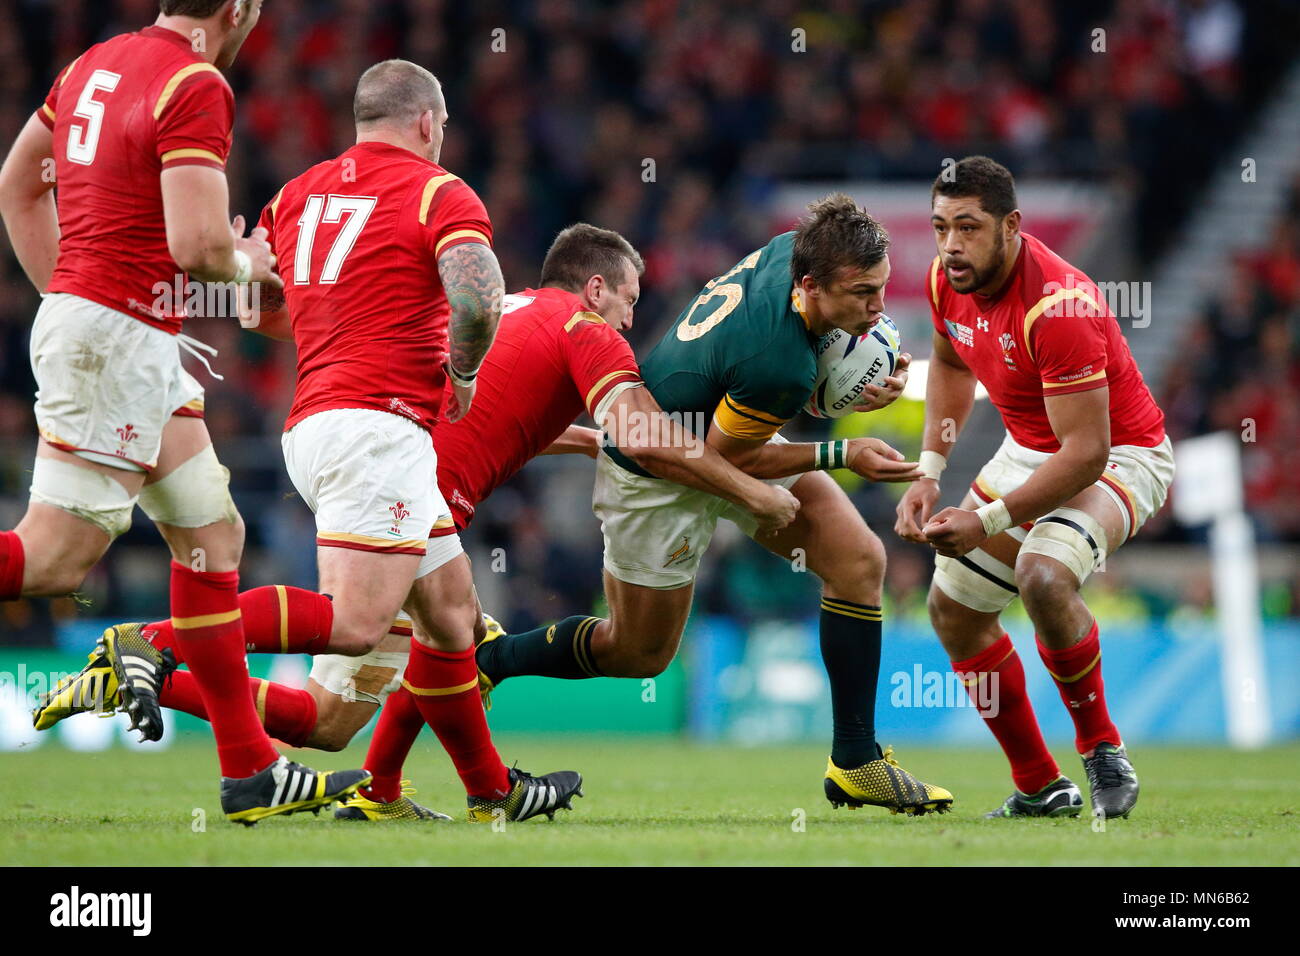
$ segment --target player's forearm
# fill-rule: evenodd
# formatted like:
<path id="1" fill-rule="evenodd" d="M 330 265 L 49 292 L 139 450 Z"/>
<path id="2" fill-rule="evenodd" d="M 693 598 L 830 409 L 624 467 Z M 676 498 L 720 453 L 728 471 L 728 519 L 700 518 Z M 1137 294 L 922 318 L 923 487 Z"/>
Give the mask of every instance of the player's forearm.
<path id="1" fill-rule="evenodd" d="M 260 310 L 255 312 L 246 320 L 241 315 L 241 325 L 249 331 L 280 341 L 293 341 L 292 326 L 288 310 L 283 306 L 282 301 L 278 308 L 269 308 L 264 304 Z"/>
<path id="2" fill-rule="evenodd" d="M 490 248 L 482 243 L 464 243 L 451 248 L 438 258 L 438 269 L 451 310 L 449 325 L 449 351 L 452 370 L 466 376 L 472 376 L 479 368 L 494 338 L 500 317 L 504 292 L 504 282 L 498 261 Z"/>
<path id="3" fill-rule="evenodd" d="M 570 425 L 565 432 L 540 453 L 541 455 L 582 454 L 594 458 L 599 450 L 601 442 L 601 434 L 598 430 L 575 425 Z"/>
<path id="4" fill-rule="evenodd" d="M 665 417 L 666 426 L 661 433 L 665 443 L 629 452 L 630 456 L 649 472 L 660 478 L 722 498 L 753 512 L 755 502 L 766 488 L 759 479 L 739 469 L 697 435 Z"/>
<path id="5" fill-rule="evenodd" d="M 204 282 L 229 282 L 237 277 L 240 268 L 235 255 L 235 239 L 228 218 L 229 192 L 225 174 L 219 170 L 201 166 L 179 166 L 163 170 L 160 179 L 168 250 L 177 266 L 194 279 Z"/>
<path id="6" fill-rule="evenodd" d="M 11 196 L 0 196 L 0 214 L 3 218 L 11 246 L 24 272 L 37 290 L 43 293 L 49 286 L 58 258 L 60 234 L 53 192 L 47 192 L 36 198 Z"/>
<path id="7" fill-rule="evenodd" d="M 928 371 L 926 389 L 925 422 L 922 449 L 948 457 L 973 408 L 976 378 L 969 369 L 954 366 L 936 357 L 931 360 Z"/>
<path id="8" fill-rule="evenodd" d="M 811 471 L 817 468 L 817 443 L 781 443 L 769 442 L 739 454 L 726 454 L 729 462 L 748 475 L 758 479 L 777 479 Z"/>
<path id="9" fill-rule="evenodd" d="M 1105 445 L 1080 440 L 1063 442 L 1061 449 L 1035 470 L 1026 483 L 1006 496 L 1003 500 L 1014 525 L 1032 521 L 1058 508 L 1098 480 L 1105 468 L 1108 450 Z"/>

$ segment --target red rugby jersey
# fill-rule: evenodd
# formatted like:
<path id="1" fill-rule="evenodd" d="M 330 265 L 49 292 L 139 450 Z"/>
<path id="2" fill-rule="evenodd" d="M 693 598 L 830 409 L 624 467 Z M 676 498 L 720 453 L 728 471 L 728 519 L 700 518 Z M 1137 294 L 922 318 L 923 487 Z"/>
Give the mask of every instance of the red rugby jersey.
<path id="1" fill-rule="evenodd" d="M 313 413 L 340 408 L 369 408 L 405 416 L 432 430 L 442 404 L 450 307 L 438 273 L 437 256 L 453 246 L 467 242 L 491 243 L 491 227 L 486 210 L 474 191 L 456 176 L 404 148 L 367 141 L 291 180 L 264 210 L 259 224 L 269 229 L 297 347 L 297 386 L 285 430 Z"/>
<path id="2" fill-rule="evenodd" d="M 928 286 L 934 328 L 949 340 L 960 357 L 985 386 L 1013 440 L 1032 450 L 1053 453 L 1061 448 L 1046 414 L 1044 396 L 1071 393 L 1109 386 L 1110 445 L 1157 446 L 1164 438 L 1164 417 L 1144 381 L 1112 312 L 1092 281 L 1034 237 L 1022 233 L 1022 246 L 1016 266 L 1002 289 L 993 297 L 953 292 L 937 256 L 931 265 Z"/>
<path id="3" fill-rule="evenodd" d="M 59 255 L 49 291 L 76 294 L 176 334 L 183 322 L 183 296 L 173 309 L 178 278 L 183 276 L 167 247 L 160 177 L 163 169 L 185 165 L 201 165 L 224 170 L 232 139 L 234 101 L 231 89 L 217 68 L 195 53 L 187 36 L 156 26 L 95 45 L 61 72 L 37 115 L 53 132 L 58 215 L 61 233 Z"/>
<path id="4" fill-rule="evenodd" d="M 475 509 L 491 492 L 557 439 L 584 410 L 593 416 L 604 398 L 620 384 L 641 381 L 635 355 L 623 336 L 594 313 L 585 310 L 579 296 L 557 288 L 529 289 L 506 297 L 497 335 L 477 379 L 476 395 L 468 415 L 457 423 L 440 423 L 432 436 L 438 459 L 438 484 L 459 529 L 466 527 Z"/>

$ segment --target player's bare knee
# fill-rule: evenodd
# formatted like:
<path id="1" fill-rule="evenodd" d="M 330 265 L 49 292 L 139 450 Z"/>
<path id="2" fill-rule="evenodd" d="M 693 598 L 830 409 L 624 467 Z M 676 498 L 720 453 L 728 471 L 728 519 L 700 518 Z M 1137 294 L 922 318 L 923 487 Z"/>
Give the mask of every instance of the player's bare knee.
<path id="1" fill-rule="evenodd" d="M 1068 600 L 1077 592 L 1079 584 L 1075 574 L 1057 560 L 1042 555 L 1021 553 L 1017 561 L 1015 571 L 1016 584 L 1027 610 L 1032 614 L 1035 608 L 1046 608 L 1059 605 Z"/>
<path id="2" fill-rule="evenodd" d="M 849 544 L 839 549 L 824 562 L 818 562 L 819 566 L 812 568 L 823 580 L 829 594 L 838 598 L 869 604 L 878 602 L 883 585 L 886 563 L 886 554 L 883 544 L 876 535 L 868 533 L 857 537 Z"/>
<path id="3" fill-rule="evenodd" d="M 391 623 L 359 622 L 341 621 L 336 617 L 328 644 L 328 649 L 330 653 L 356 657 L 365 655 L 376 649 L 389 630 Z"/>

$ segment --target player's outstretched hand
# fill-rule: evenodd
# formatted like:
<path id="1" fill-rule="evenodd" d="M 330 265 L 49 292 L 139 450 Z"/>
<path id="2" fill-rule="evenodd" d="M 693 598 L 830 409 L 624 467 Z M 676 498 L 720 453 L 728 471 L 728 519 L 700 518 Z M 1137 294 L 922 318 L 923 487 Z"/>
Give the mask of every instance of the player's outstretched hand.
<path id="1" fill-rule="evenodd" d="M 918 463 L 906 461 L 904 455 L 880 439 L 868 438 L 850 439 L 845 465 L 856 474 L 875 482 L 911 482 L 921 477 Z"/>
<path id="2" fill-rule="evenodd" d="M 983 523 L 974 511 L 951 507 L 942 510 L 922 528 L 922 532 L 927 540 L 940 554 L 950 557 L 960 557 L 976 547 L 987 538 Z"/>
<path id="3" fill-rule="evenodd" d="M 247 223 L 241 214 L 232 221 L 231 227 L 236 249 L 248 254 L 252 263 L 252 282 L 264 283 L 274 290 L 283 289 L 283 282 L 275 271 L 276 258 L 268 241 L 269 231 L 261 226 L 254 228 L 249 236 L 242 235 Z"/>
<path id="4" fill-rule="evenodd" d="M 851 408 L 856 412 L 870 412 L 886 407 L 902 395 L 908 380 L 908 368 L 912 358 L 910 353 L 904 352 L 898 356 L 894 375 L 886 377 L 883 386 L 868 385 L 864 388 L 860 401 Z"/>
<path id="5" fill-rule="evenodd" d="M 775 532 L 783 529 L 793 522 L 801 504 L 794 494 L 782 486 L 763 484 L 767 491 L 760 493 L 760 498 L 752 504 L 751 510 L 757 519 L 760 532 Z"/>
<path id="6" fill-rule="evenodd" d="M 924 478 L 912 484 L 906 491 L 897 506 L 895 532 L 905 540 L 923 544 L 931 543 L 921 530 L 929 521 L 934 507 L 940 496 L 939 482 Z"/>
<path id="7" fill-rule="evenodd" d="M 462 419 L 469 413 L 475 393 L 476 381 L 471 381 L 466 385 L 458 384 L 450 375 L 451 368 L 449 359 L 447 365 L 448 379 L 451 385 L 451 393 L 444 405 L 445 420 L 449 423 L 454 423 Z"/>

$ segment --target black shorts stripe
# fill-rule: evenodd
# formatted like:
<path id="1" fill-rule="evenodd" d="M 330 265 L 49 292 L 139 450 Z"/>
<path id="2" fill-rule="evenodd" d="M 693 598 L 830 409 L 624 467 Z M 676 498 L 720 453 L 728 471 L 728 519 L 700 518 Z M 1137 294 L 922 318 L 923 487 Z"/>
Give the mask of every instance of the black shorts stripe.
<path id="1" fill-rule="evenodd" d="M 964 555 L 955 559 L 961 564 L 1002 588 L 1014 594 L 1019 594 L 1017 587 L 1004 581 L 991 572 L 981 567 Z"/>
<path id="2" fill-rule="evenodd" d="M 1075 530 L 1083 536 L 1091 548 L 1095 563 L 1100 557 L 1100 550 L 1095 540 L 1089 532 L 1079 524 L 1071 519 L 1056 515 L 1049 515 L 1039 520 L 1042 522 L 1052 522 L 1062 524 Z"/>

